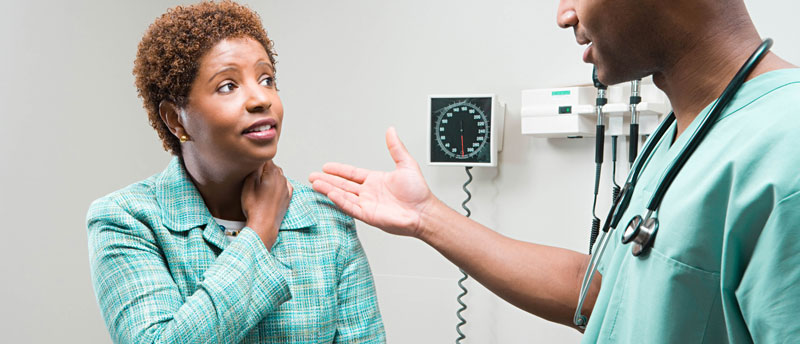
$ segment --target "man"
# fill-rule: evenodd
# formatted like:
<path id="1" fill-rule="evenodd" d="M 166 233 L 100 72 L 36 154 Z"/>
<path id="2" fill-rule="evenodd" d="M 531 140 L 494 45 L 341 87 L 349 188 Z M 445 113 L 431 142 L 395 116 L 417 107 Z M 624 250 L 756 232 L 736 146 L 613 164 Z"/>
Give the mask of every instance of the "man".
<path id="1" fill-rule="evenodd" d="M 703 342 L 784 342 L 800 337 L 800 286 L 800 243 L 795 239 L 800 228 L 800 153 L 800 69 L 770 53 L 764 57 L 672 183 L 657 214 L 661 225 L 653 247 L 644 256 L 634 257 L 619 238 L 629 220 L 644 210 L 663 172 L 687 142 L 712 103 L 761 42 L 742 0 L 561 0 L 556 21 L 563 28 L 573 28 L 578 44 L 588 44 L 583 61 L 596 65 L 601 82 L 614 84 L 652 75 L 655 84 L 669 96 L 677 120 L 656 147 L 642 173 L 629 206 L 613 235 L 581 313 L 590 315 L 584 342 L 698 343 Z M 416 164 L 391 127 L 385 138 L 397 168 L 388 174 L 330 162 L 309 177 L 315 190 L 324 193 L 350 215 L 390 233 L 422 239 L 499 296 L 530 313 L 571 327 L 581 283 L 590 256 L 569 250 L 513 240 L 472 221 L 444 205 L 429 190 Z"/>

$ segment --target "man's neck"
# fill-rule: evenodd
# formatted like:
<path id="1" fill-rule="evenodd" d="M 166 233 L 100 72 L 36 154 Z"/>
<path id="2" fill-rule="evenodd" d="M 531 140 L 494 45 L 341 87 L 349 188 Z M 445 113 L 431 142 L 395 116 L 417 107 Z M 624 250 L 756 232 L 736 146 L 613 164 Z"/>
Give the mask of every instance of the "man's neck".
<path id="1" fill-rule="evenodd" d="M 654 83 L 667 94 L 676 116 L 677 128 L 677 136 L 681 135 L 689 125 L 706 106 L 719 97 L 732 78 L 761 42 L 754 28 L 752 30 L 744 30 L 732 35 L 728 33 L 715 35 L 699 39 L 697 44 L 690 46 L 674 64 L 653 75 Z M 750 74 L 749 79 L 765 72 L 764 68 L 758 68 Z M 762 62 L 758 67 L 764 67 Z"/>

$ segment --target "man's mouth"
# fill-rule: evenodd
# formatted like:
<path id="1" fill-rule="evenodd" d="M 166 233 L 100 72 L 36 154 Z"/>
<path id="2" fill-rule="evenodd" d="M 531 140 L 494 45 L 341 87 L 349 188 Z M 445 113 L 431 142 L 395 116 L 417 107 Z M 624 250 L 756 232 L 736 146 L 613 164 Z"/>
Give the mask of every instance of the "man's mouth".
<path id="1" fill-rule="evenodd" d="M 593 63 L 591 62 L 590 62 L 592 57 L 592 51 L 593 43 L 591 42 L 589 42 L 583 54 L 583 58 L 582 58 L 584 62 L 589 63 Z"/>

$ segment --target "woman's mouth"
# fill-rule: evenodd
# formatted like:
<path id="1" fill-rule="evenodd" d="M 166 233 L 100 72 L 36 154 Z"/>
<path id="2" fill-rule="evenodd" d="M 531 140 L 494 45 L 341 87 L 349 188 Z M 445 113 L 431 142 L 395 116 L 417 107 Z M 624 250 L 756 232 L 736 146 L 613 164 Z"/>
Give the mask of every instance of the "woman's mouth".
<path id="1" fill-rule="evenodd" d="M 255 123 L 241 133 L 247 138 L 258 141 L 268 141 L 273 139 L 277 136 L 276 125 L 274 120 L 269 119 L 267 120 L 262 120 Z"/>
<path id="2" fill-rule="evenodd" d="M 266 131 L 272 129 L 272 125 L 268 124 L 264 125 L 262 125 L 254 128 L 245 130 L 244 132 L 245 134 L 248 133 L 255 132 Z"/>

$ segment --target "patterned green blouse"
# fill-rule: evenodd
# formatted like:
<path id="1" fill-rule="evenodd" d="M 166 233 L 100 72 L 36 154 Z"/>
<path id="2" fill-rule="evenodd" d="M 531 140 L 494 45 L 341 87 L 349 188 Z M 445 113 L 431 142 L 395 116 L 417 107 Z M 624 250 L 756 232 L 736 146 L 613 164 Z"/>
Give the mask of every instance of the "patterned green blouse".
<path id="1" fill-rule="evenodd" d="M 271 253 L 252 229 L 244 228 L 237 238 L 229 243 L 211 215 L 178 158 L 174 158 L 163 172 L 99 199 L 92 204 L 87 215 L 90 263 L 93 283 L 99 306 L 114 342 L 228 343 L 385 343 L 385 334 L 377 303 L 373 279 L 366 257 L 357 237 L 353 220 L 342 213 L 325 197 L 293 181 L 294 193 Z"/>

